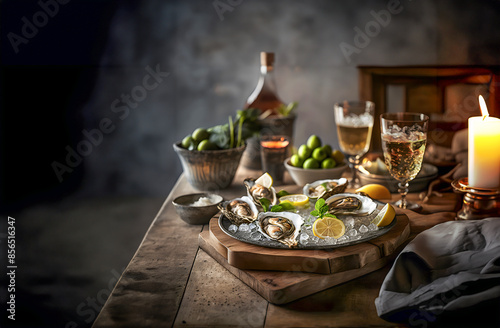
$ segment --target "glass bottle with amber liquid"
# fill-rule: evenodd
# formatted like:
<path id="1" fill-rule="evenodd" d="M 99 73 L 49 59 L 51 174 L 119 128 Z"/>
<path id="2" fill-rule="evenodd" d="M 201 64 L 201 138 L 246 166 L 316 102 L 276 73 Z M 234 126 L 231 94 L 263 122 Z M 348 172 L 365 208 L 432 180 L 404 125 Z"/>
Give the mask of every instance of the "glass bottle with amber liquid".
<path id="1" fill-rule="evenodd" d="M 279 115 L 278 108 L 284 104 L 279 98 L 277 94 L 274 78 L 274 53 L 268 52 L 260 52 L 260 59 L 261 63 L 260 70 L 260 76 L 256 87 L 248 98 L 244 107 L 245 109 L 252 108 L 260 109 L 261 114 L 261 119 L 268 117 Z"/>
<path id="2" fill-rule="evenodd" d="M 295 115 L 283 116 L 280 111 L 284 104 L 277 94 L 277 90 L 274 78 L 274 53 L 268 52 L 260 52 L 260 76 L 256 87 L 246 101 L 244 108 L 247 109 L 251 108 L 259 110 L 260 114 L 258 121 L 260 125 L 260 135 L 283 135 L 288 136 L 292 141 Z M 261 160 L 260 145 L 258 136 L 247 139 L 247 148 L 242 159 L 242 165 L 247 168 L 257 170 L 262 169 Z"/>

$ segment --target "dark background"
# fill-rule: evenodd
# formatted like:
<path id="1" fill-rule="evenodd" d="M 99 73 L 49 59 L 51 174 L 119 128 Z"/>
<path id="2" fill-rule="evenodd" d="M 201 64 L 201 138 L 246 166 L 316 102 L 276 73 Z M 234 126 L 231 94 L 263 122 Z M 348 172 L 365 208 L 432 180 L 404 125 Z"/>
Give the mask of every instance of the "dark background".
<path id="1" fill-rule="evenodd" d="M 50 167 L 53 161 L 64 161 L 66 145 L 74 147 L 81 136 L 81 131 L 84 127 L 83 108 L 91 96 L 98 72 L 100 59 L 108 37 L 106 32 L 116 9 L 115 1 L 93 1 L 81 2 L 75 1 L 62 5 L 57 2 L 51 7 L 56 14 L 40 27 L 32 38 L 25 38 L 28 42 L 19 44 L 17 54 L 7 33 L 14 33 L 22 38 L 23 16 L 33 23 L 33 16 L 42 9 L 36 1 L 2 1 L 1 6 L 2 51 L 1 82 L 1 105 L 2 177 L 0 205 L 7 209 L 17 209 L 41 201 L 50 201 L 58 199 L 76 191 L 84 178 L 84 169 L 83 165 L 76 168 L 61 184 Z"/>
<path id="2" fill-rule="evenodd" d="M 332 130 L 334 101 L 358 98 L 357 65 L 500 65 L 500 35 L 498 31 L 499 1 L 406 0 L 399 3 L 402 8 L 359 52 L 346 59 L 339 46 L 343 42 L 353 45 L 357 27 L 363 29 L 374 18 L 370 11 L 386 10 L 389 1 L 265 0 L 220 1 L 231 8 L 223 13 L 209 0 L 145 0 L 141 1 L 73 0 L 63 4 L 48 0 L 41 3 L 57 4 L 58 9 L 16 53 L 8 37 L 10 32 L 22 36 L 23 16 L 30 22 L 43 9 L 39 1 L 3 0 L 0 4 L 1 49 L 0 54 L 0 167 L 1 259 L 5 258 L 5 223 L 7 215 L 18 217 L 17 243 L 23 252 L 19 257 L 24 269 L 18 285 L 25 284 L 18 305 L 33 318 L 27 326 L 61 326 L 74 320 L 80 326 L 88 326 L 91 319 L 75 310 L 88 296 L 96 297 L 128 262 L 147 228 L 181 172 L 180 164 L 171 145 L 200 126 L 207 127 L 223 123 L 241 107 L 257 83 L 259 71 L 259 51 L 276 52 L 276 82 L 282 100 L 299 102 L 295 139 L 300 144 L 312 133 L 318 134 L 337 148 L 336 134 Z M 68 147 L 74 150 L 87 138 L 81 132 L 96 129 L 105 117 L 116 126 L 60 181 L 51 167 L 55 161 L 67 166 Z M 142 84 L 148 66 L 170 74 L 125 116 L 113 110 L 113 102 Z M 82 232 L 72 236 L 77 228 Z"/>
<path id="3" fill-rule="evenodd" d="M 165 196 L 182 170 L 171 145 L 201 125 L 206 127 L 225 122 L 243 104 L 258 80 L 259 51 L 276 51 L 276 79 L 280 95 L 286 102 L 299 101 L 295 138 L 302 143 L 312 132 L 321 135 L 325 141 L 337 146 L 336 134 L 331 132 L 333 103 L 341 99 L 358 98 L 357 65 L 498 65 L 499 36 L 496 19 L 500 13 L 500 2 L 487 0 L 475 1 L 398 1 L 401 12 L 392 16 L 389 23 L 379 31 L 361 51 L 346 58 L 339 47 L 342 42 L 354 45 L 355 27 L 365 30 L 366 24 L 375 20 L 371 12 L 386 10 L 390 1 L 233 1 L 226 11 L 215 6 L 215 1 L 192 0 L 188 1 L 91 1 L 72 0 L 58 5 L 58 12 L 39 28 L 37 34 L 15 52 L 8 36 L 10 32 L 22 36 L 23 17 L 31 21 L 42 8 L 38 1 L 1 1 L 1 140 L 2 148 L 0 205 L 4 208 L 21 208 L 41 200 L 51 201 L 75 193 L 84 197 L 114 194 L 133 194 Z M 109 118 L 115 127 L 70 173 L 64 173 L 61 183 L 51 167 L 54 161 L 66 166 L 67 146 L 74 150 L 82 140 L 87 140 L 82 131 L 96 129 L 103 117 Z M 121 112 L 113 111 L 112 102 L 141 84 L 148 66 L 170 74 L 122 119 Z"/>

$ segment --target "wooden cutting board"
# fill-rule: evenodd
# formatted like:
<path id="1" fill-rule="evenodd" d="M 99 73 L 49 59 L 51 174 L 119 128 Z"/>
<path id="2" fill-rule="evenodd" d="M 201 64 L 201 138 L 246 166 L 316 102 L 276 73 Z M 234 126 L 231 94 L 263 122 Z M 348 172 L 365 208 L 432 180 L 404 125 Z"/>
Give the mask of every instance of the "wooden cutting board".
<path id="1" fill-rule="evenodd" d="M 396 216 L 397 220 L 395 226 L 385 234 L 375 239 L 351 246 L 320 250 L 301 250 L 269 248 L 246 243 L 233 238 L 222 231 L 218 224 L 218 217 L 212 218 L 209 224 L 209 234 L 207 240 L 227 261 L 231 265 L 239 269 L 313 272 L 317 273 L 328 274 L 362 268 L 369 263 L 389 255 L 408 238 L 410 232 L 408 216 L 402 214 Z"/>
<path id="2" fill-rule="evenodd" d="M 201 248 L 237 277 L 270 302 L 276 304 L 284 304 L 356 278 L 381 268 L 386 264 L 391 254 L 395 251 L 397 247 L 403 244 L 410 234 L 409 221 L 407 215 L 399 214 L 397 224 L 384 235 L 376 239 L 356 245 L 330 250 L 296 250 L 274 249 L 248 244 L 237 240 L 225 234 L 218 226 L 217 216 L 210 221 L 209 231 L 203 231 L 199 236 L 199 244 Z"/>

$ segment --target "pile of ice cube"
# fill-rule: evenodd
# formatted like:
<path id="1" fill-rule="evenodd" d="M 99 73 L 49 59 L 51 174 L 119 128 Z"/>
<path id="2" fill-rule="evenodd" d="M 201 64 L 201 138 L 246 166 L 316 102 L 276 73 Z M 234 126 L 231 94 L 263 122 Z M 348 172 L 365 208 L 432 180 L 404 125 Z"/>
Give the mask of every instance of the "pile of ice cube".
<path id="1" fill-rule="evenodd" d="M 420 125 L 416 124 L 409 126 L 405 126 L 401 127 L 395 124 L 388 128 L 385 134 L 387 136 L 391 136 L 392 140 L 407 141 L 415 141 L 420 140 L 425 138 L 425 132 L 424 134 L 423 129 Z"/>
<path id="2" fill-rule="evenodd" d="M 356 241 L 369 236 L 369 235 L 378 230 L 377 226 L 371 222 L 378 213 L 378 211 L 374 211 L 377 213 L 372 213 L 371 215 L 359 217 L 351 216 L 345 216 L 339 217 L 343 222 L 345 226 L 346 232 L 344 235 L 337 239 L 330 237 L 323 239 L 321 239 L 315 236 L 312 230 L 312 225 L 316 219 L 316 217 L 312 216 L 307 217 L 299 235 L 299 243 L 302 245 L 315 246 L 313 245 L 322 246 L 337 245 L 344 244 L 349 242 Z"/>
<path id="3" fill-rule="evenodd" d="M 367 216 L 345 216 L 339 217 L 344 223 L 347 232 L 341 237 L 337 239 L 329 237 L 322 239 L 315 236 L 312 230 L 312 225 L 317 218 L 309 214 L 310 209 L 306 209 L 298 213 L 303 216 L 305 221 L 301 228 L 298 239 L 299 245 L 318 246 L 333 246 L 359 240 L 374 234 L 379 228 L 371 222 L 378 213 L 378 210 Z M 235 236 L 244 240 L 252 241 L 254 242 L 268 239 L 259 230 L 255 223 L 248 224 L 244 223 L 239 226 L 232 224 L 227 229 Z"/>
<path id="4" fill-rule="evenodd" d="M 355 115 L 347 116 L 343 117 L 341 124 L 347 126 L 356 127 L 360 127 L 373 126 L 373 120 L 374 122 L 373 116 L 369 113 L 364 113 L 359 115 Z"/>

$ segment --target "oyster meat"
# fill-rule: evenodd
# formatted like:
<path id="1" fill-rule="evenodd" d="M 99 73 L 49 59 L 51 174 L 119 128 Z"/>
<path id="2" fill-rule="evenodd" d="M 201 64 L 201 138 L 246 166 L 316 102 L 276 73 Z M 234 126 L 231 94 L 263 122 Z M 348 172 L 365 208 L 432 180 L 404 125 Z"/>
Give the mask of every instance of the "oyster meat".
<path id="1" fill-rule="evenodd" d="M 219 210 L 233 223 L 237 225 L 244 223 L 250 223 L 256 220 L 259 212 L 256 206 L 250 198 L 246 196 L 242 196 L 244 197 L 234 199 L 229 201 L 225 201 L 218 205 Z"/>
<path id="2" fill-rule="evenodd" d="M 267 238 L 277 241 L 291 247 L 297 246 L 297 238 L 301 227 L 304 222 L 303 218 L 299 214 L 288 212 L 261 212 L 258 216 L 258 223 L 259 231 L 264 234 Z"/>
<path id="3" fill-rule="evenodd" d="M 303 188 L 303 194 L 307 195 L 311 199 L 317 199 L 321 198 L 326 199 L 335 194 L 343 193 L 347 186 L 347 179 L 343 178 L 339 179 L 335 179 L 319 180 L 309 184 L 306 184 Z"/>
<path id="4" fill-rule="evenodd" d="M 345 193 L 334 195 L 328 198 L 325 202 L 329 207 L 329 213 L 338 215 L 347 214 L 361 216 L 370 214 L 377 208 L 377 204 L 369 197 L 355 194 Z"/>
<path id="5" fill-rule="evenodd" d="M 255 179 L 250 178 L 244 180 L 244 184 L 247 190 L 248 197 L 250 197 L 257 206 L 261 207 L 260 199 L 265 198 L 271 202 L 271 206 L 277 204 L 277 197 L 275 189 L 273 187 L 267 188 L 261 185 L 255 183 Z"/>

